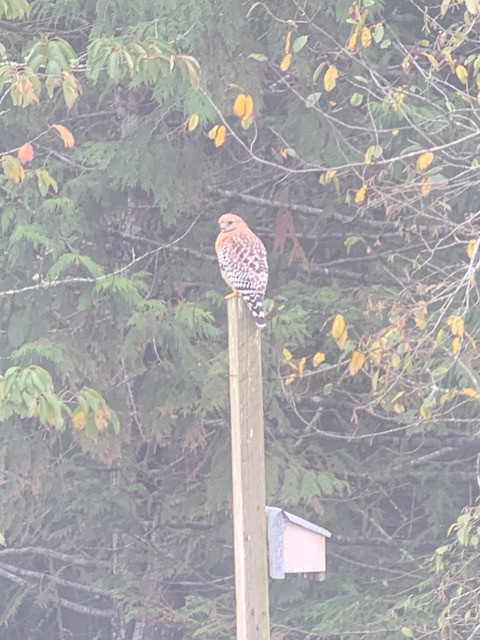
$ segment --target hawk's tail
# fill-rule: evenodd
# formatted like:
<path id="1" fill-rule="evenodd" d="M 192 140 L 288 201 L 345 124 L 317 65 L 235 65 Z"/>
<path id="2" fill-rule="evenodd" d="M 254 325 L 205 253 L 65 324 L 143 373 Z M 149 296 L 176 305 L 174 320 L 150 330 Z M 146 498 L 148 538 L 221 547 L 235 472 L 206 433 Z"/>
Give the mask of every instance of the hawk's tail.
<path id="1" fill-rule="evenodd" d="M 256 324 L 259 329 L 263 329 L 266 325 L 266 321 L 264 313 L 263 302 L 264 295 L 257 292 L 247 291 L 242 292 L 242 296 L 246 303 L 251 313 Z"/>

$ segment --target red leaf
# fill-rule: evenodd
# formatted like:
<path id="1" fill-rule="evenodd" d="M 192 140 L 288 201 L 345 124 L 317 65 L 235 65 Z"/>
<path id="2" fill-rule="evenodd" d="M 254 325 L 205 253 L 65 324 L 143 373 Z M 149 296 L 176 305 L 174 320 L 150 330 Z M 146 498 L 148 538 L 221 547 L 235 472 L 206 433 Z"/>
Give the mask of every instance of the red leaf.
<path id="1" fill-rule="evenodd" d="M 34 156 L 34 151 L 33 146 L 29 143 L 24 143 L 18 151 L 18 158 L 23 165 L 33 160 Z"/>

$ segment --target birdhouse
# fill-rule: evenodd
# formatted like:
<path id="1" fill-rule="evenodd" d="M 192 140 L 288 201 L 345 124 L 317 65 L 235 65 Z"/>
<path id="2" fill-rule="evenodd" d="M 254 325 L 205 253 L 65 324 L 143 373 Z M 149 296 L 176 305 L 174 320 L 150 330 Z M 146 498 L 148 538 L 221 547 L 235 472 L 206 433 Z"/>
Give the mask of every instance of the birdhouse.
<path id="1" fill-rule="evenodd" d="M 284 579 L 286 573 L 312 573 L 317 579 L 322 580 L 326 567 L 326 538 L 331 537 L 331 533 L 327 530 L 308 521 L 279 508 L 273 507 L 266 507 L 269 566 L 270 577 L 274 579 Z"/>

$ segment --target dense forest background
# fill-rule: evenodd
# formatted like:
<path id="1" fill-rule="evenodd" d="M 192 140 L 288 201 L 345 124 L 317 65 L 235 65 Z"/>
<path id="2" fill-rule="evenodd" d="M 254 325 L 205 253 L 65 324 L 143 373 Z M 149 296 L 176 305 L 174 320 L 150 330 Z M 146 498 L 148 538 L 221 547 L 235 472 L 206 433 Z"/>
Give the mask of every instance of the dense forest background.
<path id="1" fill-rule="evenodd" d="M 0 399 L 0 636 L 6 640 L 225 640 L 235 637 L 234 613 L 227 350 L 225 290 L 212 251 L 219 215 L 231 210 L 243 216 L 267 245 L 271 272 L 263 346 L 268 500 L 331 530 L 325 582 L 293 577 L 270 584 L 272 640 L 472 640 L 479 637 L 480 319 L 477 274 L 480 267 L 480 0 L 282 0 L 259 2 L 227 0 L 1 0 L 0 5 L 0 278 Z"/>

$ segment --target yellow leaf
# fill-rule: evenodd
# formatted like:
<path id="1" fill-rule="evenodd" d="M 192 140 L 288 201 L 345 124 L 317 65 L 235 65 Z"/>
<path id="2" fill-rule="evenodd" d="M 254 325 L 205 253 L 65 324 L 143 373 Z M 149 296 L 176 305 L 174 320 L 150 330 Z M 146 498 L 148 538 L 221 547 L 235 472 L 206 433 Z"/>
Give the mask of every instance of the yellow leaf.
<path id="1" fill-rule="evenodd" d="M 326 91 L 329 92 L 335 88 L 337 80 L 339 76 L 339 73 L 335 65 L 329 65 L 324 77 L 324 86 Z"/>
<path id="2" fill-rule="evenodd" d="M 440 400 L 440 405 L 444 407 L 445 403 L 450 402 L 457 394 L 457 389 L 453 388 L 451 388 L 441 395 Z"/>
<path id="3" fill-rule="evenodd" d="M 326 357 L 324 352 L 317 352 L 313 357 L 313 366 L 315 367 L 319 366 L 322 362 L 324 362 Z"/>
<path id="4" fill-rule="evenodd" d="M 246 108 L 246 100 L 247 98 L 246 94 L 240 93 L 237 97 L 234 103 L 233 110 L 234 113 L 237 117 L 242 118 L 245 116 Z"/>
<path id="5" fill-rule="evenodd" d="M 304 373 L 306 361 L 306 357 L 302 357 L 299 362 L 298 365 L 298 371 L 300 378 L 302 378 Z"/>
<path id="6" fill-rule="evenodd" d="M 349 51 L 353 51 L 355 50 L 358 37 L 358 32 L 356 29 L 351 35 L 349 39 L 347 47 Z"/>
<path id="7" fill-rule="evenodd" d="M 480 12 L 480 1 L 478 0 L 465 0 L 465 4 L 468 11 L 473 15 L 478 15 Z"/>
<path id="8" fill-rule="evenodd" d="M 480 400 L 480 392 L 479 392 L 473 388 L 463 388 L 463 391 L 467 396 Z"/>
<path id="9" fill-rule="evenodd" d="M 241 125 L 244 130 L 247 130 L 253 123 L 253 116 L 248 117 L 250 118 L 243 118 L 241 121 Z"/>
<path id="10" fill-rule="evenodd" d="M 250 119 L 253 113 L 253 105 L 254 107 L 253 99 L 251 95 L 246 95 L 245 104 L 245 108 L 244 113 L 242 119 L 244 121 Z"/>
<path id="11" fill-rule="evenodd" d="M 107 429 L 109 422 L 109 415 L 104 409 L 100 409 L 100 410 L 96 412 L 94 418 L 95 424 L 99 432 L 100 431 L 104 431 Z"/>
<path id="12" fill-rule="evenodd" d="M 467 256 L 470 258 L 472 258 L 478 241 L 474 239 L 470 240 L 467 246 Z"/>
<path id="13" fill-rule="evenodd" d="M 220 125 L 217 130 L 214 141 L 215 147 L 219 147 L 224 144 L 226 136 L 226 128 L 224 125 Z"/>
<path id="14" fill-rule="evenodd" d="M 208 133 L 208 137 L 213 140 L 215 139 L 219 128 L 219 125 L 214 125 L 216 126 L 212 127 Z"/>
<path id="15" fill-rule="evenodd" d="M 292 54 L 291 53 L 287 53 L 282 60 L 280 66 L 280 68 L 282 72 L 286 72 L 289 68 L 291 63 L 292 58 Z"/>
<path id="16" fill-rule="evenodd" d="M 400 414 L 404 413 L 405 409 L 404 405 L 403 405 L 400 403 L 395 403 L 393 407 L 393 409 L 396 414 Z"/>
<path id="17" fill-rule="evenodd" d="M 86 413 L 82 410 L 78 409 L 73 413 L 72 420 L 73 428 L 76 430 L 81 430 L 85 428 L 87 421 L 87 417 Z"/>
<path id="18" fill-rule="evenodd" d="M 285 385 L 289 385 L 295 380 L 296 376 L 296 374 L 295 373 L 291 373 L 285 380 Z"/>
<path id="19" fill-rule="evenodd" d="M 421 417 L 427 420 L 431 418 L 432 412 L 430 407 L 429 407 L 424 403 L 423 403 L 420 409 L 420 413 Z"/>
<path id="20" fill-rule="evenodd" d="M 399 354 L 398 353 L 394 353 L 391 360 L 392 365 L 395 369 L 399 367 L 402 362 L 402 360 Z"/>
<path id="21" fill-rule="evenodd" d="M 327 172 L 320 175 L 319 182 L 320 184 L 324 185 L 328 184 L 333 180 L 337 173 L 337 170 L 328 170 Z"/>
<path id="22" fill-rule="evenodd" d="M 427 169 L 432 163 L 434 159 L 434 155 L 432 151 L 429 151 L 422 153 L 417 160 L 416 165 L 417 170 L 419 171 L 423 171 Z"/>
<path id="23" fill-rule="evenodd" d="M 403 104 L 405 96 L 405 92 L 401 89 L 396 89 L 392 97 L 391 104 L 392 111 L 396 112 L 399 111 Z"/>
<path id="24" fill-rule="evenodd" d="M 342 314 L 337 314 L 334 320 L 332 327 L 332 336 L 336 342 L 340 349 L 344 349 L 346 345 L 348 337 L 348 334 L 344 317 Z"/>
<path id="25" fill-rule="evenodd" d="M 353 353 L 349 365 L 349 372 L 352 376 L 359 372 L 363 366 L 365 362 L 365 357 L 364 353 L 357 349 Z"/>
<path id="26" fill-rule="evenodd" d="M 480 72 L 478 75 L 477 73 L 476 80 L 476 84 L 478 89 L 480 90 Z"/>
<path id="27" fill-rule="evenodd" d="M 421 181 L 421 196 L 426 197 L 430 194 L 431 190 L 431 181 L 429 177 L 428 176 L 424 176 Z"/>
<path id="28" fill-rule="evenodd" d="M 375 340 L 372 344 L 370 352 L 369 351 L 369 356 L 374 365 L 380 365 L 382 360 L 383 350 L 383 343 L 379 340 Z"/>
<path id="29" fill-rule="evenodd" d="M 282 351 L 283 356 L 286 362 L 289 362 L 292 358 L 293 357 L 290 351 L 285 347 Z"/>
<path id="30" fill-rule="evenodd" d="M 346 323 L 343 314 L 337 314 L 334 320 L 332 327 L 332 335 L 336 341 L 341 335 L 342 335 L 346 328 Z"/>
<path id="31" fill-rule="evenodd" d="M 450 328 L 451 332 L 454 336 L 458 336 L 462 338 L 464 334 L 464 320 L 460 316 L 454 315 L 450 315 L 447 319 L 447 323 Z"/>
<path id="32" fill-rule="evenodd" d="M 401 64 L 401 67 L 405 74 L 406 73 L 409 71 L 409 70 L 411 66 L 411 58 L 408 56 L 406 56 L 403 60 Z"/>
<path id="33" fill-rule="evenodd" d="M 452 71 L 456 70 L 455 69 L 455 64 L 456 60 L 454 60 L 452 56 L 450 51 L 446 50 L 443 51 L 445 57 L 447 60 L 450 66 Z"/>
<path id="34" fill-rule="evenodd" d="M 285 54 L 289 54 L 290 53 L 291 41 L 292 31 L 289 31 L 287 34 L 285 42 Z"/>
<path id="35" fill-rule="evenodd" d="M 199 115 L 195 113 L 191 115 L 190 116 L 187 122 L 187 127 L 189 132 L 193 132 L 197 127 L 199 123 Z"/>
<path id="36" fill-rule="evenodd" d="M 364 26 L 361 32 L 361 42 L 363 47 L 367 48 L 371 46 L 372 40 L 372 36 L 370 28 L 366 26 Z"/>
<path id="37" fill-rule="evenodd" d="M 7 179 L 16 184 L 23 181 L 25 177 L 25 170 L 21 162 L 18 158 L 11 155 L 5 155 L 2 159 L 2 165 L 3 171 Z"/>
<path id="38" fill-rule="evenodd" d="M 460 351 L 462 339 L 458 336 L 457 336 L 453 339 L 452 344 L 452 350 L 454 354 L 456 354 Z"/>
<path id="39" fill-rule="evenodd" d="M 69 148 L 73 147 L 75 143 L 74 136 L 68 128 L 63 125 L 58 124 L 54 124 L 49 127 L 56 130 L 59 134 L 63 142 L 65 147 Z"/>
<path id="40" fill-rule="evenodd" d="M 438 69 L 439 68 L 439 64 L 435 57 L 430 53 L 426 53 L 426 51 L 424 54 L 427 58 L 434 69 Z"/>
<path id="41" fill-rule="evenodd" d="M 423 300 L 419 301 L 419 306 L 415 309 L 414 314 L 415 323 L 419 329 L 423 330 L 426 326 L 427 322 L 426 320 L 428 313 L 426 302 Z"/>
<path id="42" fill-rule="evenodd" d="M 355 203 L 358 204 L 362 203 L 365 199 L 366 191 L 366 186 L 363 186 L 356 192 L 355 197 Z"/>
<path id="43" fill-rule="evenodd" d="M 458 65 L 455 70 L 457 77 L 462 83 L 462 84 L 466 85 L 468 80 L 468 72 L 465 66 L 461 65 Z"/>

